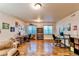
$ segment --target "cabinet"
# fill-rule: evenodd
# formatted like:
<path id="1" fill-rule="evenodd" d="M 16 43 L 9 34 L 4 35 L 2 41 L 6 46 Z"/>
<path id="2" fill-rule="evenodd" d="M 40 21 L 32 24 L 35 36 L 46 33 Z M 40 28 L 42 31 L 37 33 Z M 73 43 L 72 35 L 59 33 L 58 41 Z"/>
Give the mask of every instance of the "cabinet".
<path id="1" fill-rule="evenodd" d="M 79 38 L 74 38 L 74 53 L 75 53 L 79 55 Z"/>
<path id="2" fill-rule="evenodd" d="M 37 39 L 39 40 L 43 40 L 44 39 L 43 28 L 37 28 Z"/>
<path id="3" fill-rule="evenodd" d="M 74 52 L 74 38 L 72 37 L 70 37 L 70 51 Z"/>

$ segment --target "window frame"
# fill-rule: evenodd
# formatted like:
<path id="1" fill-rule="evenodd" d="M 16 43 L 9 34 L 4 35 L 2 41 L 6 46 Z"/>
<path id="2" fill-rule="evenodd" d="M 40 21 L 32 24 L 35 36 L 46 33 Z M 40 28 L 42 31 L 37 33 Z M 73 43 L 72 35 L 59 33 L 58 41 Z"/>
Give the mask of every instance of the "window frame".
<path id="1" fill-rule="evenodd" d="M 35 25 L 31 25 L 30 24 L 27 28 L 28 34 L 35 35 L 37 32 L 37 27 Z M 29 27 L 31 26 L 32 28 L 32 29 L 29 30 Z M 33 26 L 36 28 L 34 30 L 33 27 Z M 30 31 L 30 33 L 28 32 Z M 36 33 L 33 33 L 34 32 Z"/>
<path id="2" fill-rule="evenodd" d="M 51 35 L 53 34 L 53 26 L 51 25 L 46 25 L 43 27 L 44 29 L 43 28 L 44 35 Z M 49 33 L 47 34 L 45 32 L 45 28 L 44 27 L 47 26 L 48 27 L 47 32 Z M 48 26 L 51 26 L 52 28 L 52 32 L 51 30 L 52 33 L 50 33 L 50 31 L 49 27 Z"/>

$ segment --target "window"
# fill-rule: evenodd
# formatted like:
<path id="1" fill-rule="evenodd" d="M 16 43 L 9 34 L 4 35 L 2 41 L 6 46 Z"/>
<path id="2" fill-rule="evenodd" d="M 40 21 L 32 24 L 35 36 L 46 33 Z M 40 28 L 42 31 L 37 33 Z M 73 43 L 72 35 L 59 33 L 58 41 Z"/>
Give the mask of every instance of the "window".
<path id="1" fill-rule="evenodd" d="M 44 34 L 53 34 L 53 27 L 51 26 L 44 26 Z"/>
<path id="2" fill-rule="evenodd" d="M 28 34 L 36 34 L 36 26 L 28 26 Z"/>

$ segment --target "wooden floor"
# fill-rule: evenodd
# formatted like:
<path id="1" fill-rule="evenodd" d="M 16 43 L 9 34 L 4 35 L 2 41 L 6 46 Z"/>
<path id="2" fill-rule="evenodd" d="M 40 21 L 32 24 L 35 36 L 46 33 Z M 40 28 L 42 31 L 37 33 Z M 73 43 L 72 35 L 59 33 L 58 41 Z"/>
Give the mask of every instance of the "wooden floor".
<path id="1" fill-rule="evenodd" d="M 77 55 L 72 52 L 70 52 L 68 48 L 63 48 L 55 46 L 54 47 L 53 40 L 32 40 L 32 41 L 24 43 L 25 44 L 20 45 L 20 47 L 18 47 L 19 53 L 20 51 L 20 56 L 74 56 Z"/>

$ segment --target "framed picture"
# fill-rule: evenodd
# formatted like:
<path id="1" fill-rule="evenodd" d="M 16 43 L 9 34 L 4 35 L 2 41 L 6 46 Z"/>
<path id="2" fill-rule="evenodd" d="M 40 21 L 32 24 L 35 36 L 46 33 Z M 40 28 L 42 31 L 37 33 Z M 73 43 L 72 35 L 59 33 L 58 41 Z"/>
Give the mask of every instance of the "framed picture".
<path id="1" fill-rule="evenodd" d="M 67 31 L 71 31 L 71 24 L 69 23 L 65 25 L 66 32 Z"/>
<path id="2" fill-rule="evenodd" d="M 2 29 L 9 29 L 9 24 L 7 23 L 2 23 Z"/>
<path id="3" fill-rule="evenodd" d="M 73 30 L 77 30 L 77 25 L 75 25 L 73 29 Z"/>
<path id="4" fill-rule="evenodd" d="M 15 27 L 10 27 L 10 32 L 15 32 Z"/>
<path id="5" fill-rule="evenodd" d="M 67 24 L 67 31 L 71 31 L 71 24 L 69 24 L 71 23 Z"/>

